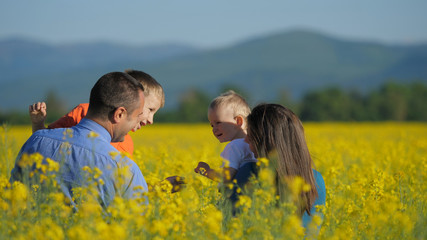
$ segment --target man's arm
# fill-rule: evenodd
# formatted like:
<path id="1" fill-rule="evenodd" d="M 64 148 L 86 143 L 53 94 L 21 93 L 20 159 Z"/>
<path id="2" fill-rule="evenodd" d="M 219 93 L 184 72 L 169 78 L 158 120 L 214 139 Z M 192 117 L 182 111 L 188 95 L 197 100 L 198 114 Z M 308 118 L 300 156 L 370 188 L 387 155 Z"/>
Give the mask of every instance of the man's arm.
<path id="1" fill-rule="evenodd" d="M 172 186 L 171 193 L 174 193 L 179 191 L 184 187 L 186 183 L 184 178 L 179 176 L 170 176 L 172 177 L 168 177 L 164 180 L 167 180 Z"/>
<path id="2" fill-rule="evenodd" d="M 116 177 L 115 181 L 119 183 L 123 183 L 120 196 L 126 199 L 133 199 L 138 198 L 142 200 L 146 204 L 148 204 L 148 198 L 143 194 L 148 191 L 148 186 L 138 166 L 131 160 L 127 158 L 124 164 L 119 164 L 118 174 L 114 177 Z"/>

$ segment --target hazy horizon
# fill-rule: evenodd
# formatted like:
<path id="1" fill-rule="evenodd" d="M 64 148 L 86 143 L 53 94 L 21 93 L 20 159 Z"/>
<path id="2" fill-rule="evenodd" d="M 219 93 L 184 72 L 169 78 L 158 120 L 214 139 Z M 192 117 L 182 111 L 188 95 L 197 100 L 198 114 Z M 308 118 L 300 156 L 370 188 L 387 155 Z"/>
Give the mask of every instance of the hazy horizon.
<path id="1" fill-rule="evenodd" d="M 215 48 L 232 45 L 250 38 L 299 29 L 309 30 L 344 39 L 376 42 L 384 44 L 415 44 L 427 42 L 427 16 L 424 12 L 427 7 L 427 1 L 389 1 L 385 0 L 371 1 L 344 2 L 336 0 L 328 0 L 320 2 L 299 1 L 295 2 L 274 0 L 263 3 L 251 0 L 203 2 L 198 0 L 153 2 L 148 1 L 117 2 L 109 0 L 84 1 L 80 0 L 69 2 L 50 0 L 39 2 L 29 0 L 1 2 L 0 19 L 1 24 L 0 39 L 21 37 L 52 44 L 107 42 L 140 46 L 174 43 L 185 44 L 200 48 Z"/>

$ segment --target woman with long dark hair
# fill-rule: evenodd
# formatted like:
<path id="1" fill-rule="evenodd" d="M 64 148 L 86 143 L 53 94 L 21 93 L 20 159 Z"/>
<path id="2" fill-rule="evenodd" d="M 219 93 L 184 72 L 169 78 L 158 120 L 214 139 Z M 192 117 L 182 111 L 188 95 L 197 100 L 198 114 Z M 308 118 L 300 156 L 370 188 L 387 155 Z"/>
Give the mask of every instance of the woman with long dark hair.
<path id="1" fill-rule="evenodd" d="M 246 140 L 257 158 L 265 158 L 269 159 L 276 178 L 276 183 L 277 195 L 282 199 L 286 198 L 289 193 L 287 186 L 288 181 L 300 176 L 310 187 L 310 190 L 301 193 L 298 204 L 298 212 L 302 217 L 303 225 L 307 226 L 316 210 L 315 205 L 325 205 L 325 187 L 322 175 L 317 171 L 312 168 L 313 164 L 305 139 L 304 130 L 301 122 L 297 116 L 289 109 L 279 104 L 260 104 L 254 108 L 248 118 L 248 132 Z M 243 187 L 253 173 L 257 174 L 257 166 L 254 164 L 247 164 L 240 169 L 236 175 L 236 179 L 239 186 Z M 238 197 L 237 194 L 232 194 L 232 200 L 236 201 Z"/>

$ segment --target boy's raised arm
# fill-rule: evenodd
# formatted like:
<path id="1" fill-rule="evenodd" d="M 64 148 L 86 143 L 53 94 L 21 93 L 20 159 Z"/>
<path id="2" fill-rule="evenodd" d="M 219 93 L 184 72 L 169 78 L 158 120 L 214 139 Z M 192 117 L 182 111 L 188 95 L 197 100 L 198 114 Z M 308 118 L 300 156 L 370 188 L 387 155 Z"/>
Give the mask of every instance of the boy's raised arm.
<path id="1" fill-rule="evenodd" d="M 45 127 L 45 123 L 47 112 L 46 102 L 38 102 L 37 103 L 33 103 L 33 104 L 29 106 L 29 113 L 32 125 L 32 131 L 33 133 L 38 130 L 47 128 Z"/>

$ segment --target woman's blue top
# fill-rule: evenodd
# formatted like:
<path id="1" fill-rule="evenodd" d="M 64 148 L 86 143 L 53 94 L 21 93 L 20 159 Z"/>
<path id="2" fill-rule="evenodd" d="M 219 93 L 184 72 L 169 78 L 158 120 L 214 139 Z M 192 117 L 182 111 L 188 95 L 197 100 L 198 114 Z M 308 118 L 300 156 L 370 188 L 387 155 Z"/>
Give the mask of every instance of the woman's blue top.
<path id="1" fill-rule="evenodd" d="M 325 205 L 326 197 L 326 192 L 324 180 L 322 176 L 318 171 L 313 169 L 314 178 L 315 178 L 318 195 L 311 209 L 311 216 L 309 216 L 306 211 L 303 215 L 302 222 L 304 227 L 307 227 L 311 221 L 314 214 L 322 214 L 316 211 L 316 206 L 321 205 Z M 239 168 L 236 174 L 235 178 L 237 181 L 237 185 L 233 191 L 230 197 L 231 202 L 233 203 L 237 202 L 238 198 L 237 187 L 243 189 L 244 185 L 248 182 L 252 175 L 258 176 L 258 168 L 255 163 L 247 163 Z M 236 214 L 234 209 L 232 214 Z"/>
<path id="2" fill-rule="evenodd" d="M 314 214 L 322 214 L 317 211 L 316 210 L 316 206 L 321 205 L 325 205 L 326 197 L 326 192 L 324 180 L 322 176 L 318 171 L 313 169 L 313 172 L 316 183 L 316 187 L 318 194 L 318 196 L 315 201 L 311 209 L 311 216 L 309 216 L 307 212 L 304 212 L 302 219 L 303 225 L 306 228 L 311 221 Z M 323 219 L 323 215 L 321 215 L 322 217 Z"/>

